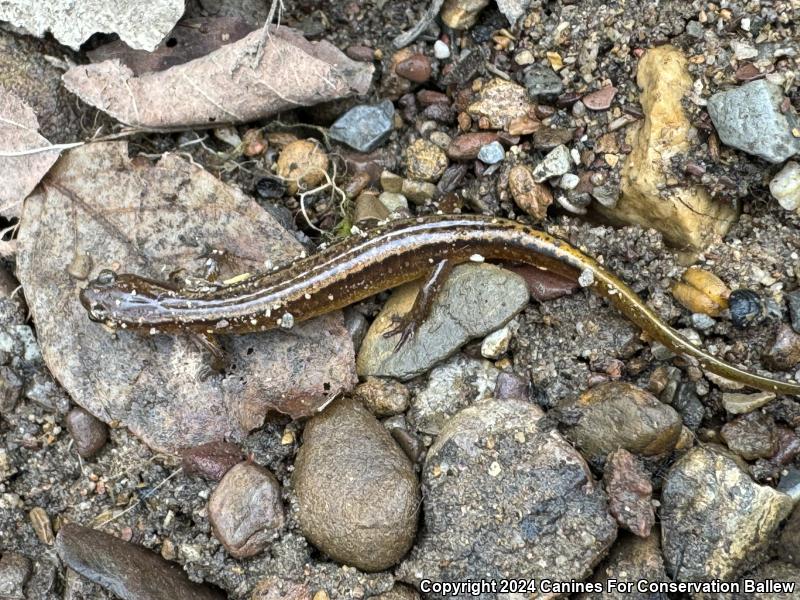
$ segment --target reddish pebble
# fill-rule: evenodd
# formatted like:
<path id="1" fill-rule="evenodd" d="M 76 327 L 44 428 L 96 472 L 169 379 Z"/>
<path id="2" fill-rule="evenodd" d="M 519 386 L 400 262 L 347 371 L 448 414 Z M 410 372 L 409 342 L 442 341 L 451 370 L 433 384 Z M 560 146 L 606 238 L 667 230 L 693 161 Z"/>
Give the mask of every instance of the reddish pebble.
<path id="1" fill-rule="evenodd" d="M 437 104 L 445 103 L 449 104 L 450 100 L 446 94 L 432 90 L 420 90 L 416 95 L 417 100 L 421 106 L 425 107 Z"/>
<path id="2" fill-rule="evenodd" d="M 496 141 L 498 136 L 495 132 L 482 132 L 478 133 L 469 133 L 457 136 L 449 145 L 446 151 L 447 156 L 453 160 L 471 160 L 477 158 L 478 153 L 483 146 Z"/>
<path id="3" fill-rule="evenodd" d="M 424 55 L 416 53 L 412 55 L 408 58 L 398 63 L 395 68 L 396 74 L 408 80 L 418 83 L 424 83 L 430 79 L 432 71 L 430 59 Z"/>
<path id="4" fill-rule="evenodd" d="M 372 62 L 374 59 L 374 50 L 368 46 L 360 45 L 352 45 L 345 49 L 345 54 L 353 60 L 363 62 Z"/>
<path id="5" fill-rule="evenodd" d="M 506 267 L 510 270 L 522 276 L 525 280 L 531 297 L 540 302 L 544 302 L 572 294 L 580 288 L 576 280 L 545 270 L 530 266 L 524 265 L 512 266 Z"/>
<path id="6" fill-rule="evenodd" d="M 241 449 L 235 444 L 227 442 L 218 441 L 204 444 L 183 450 L 182 455 L 182 466 L 185 473 L 191 475 L 197 475 L 209 480 L 218 481 L 234 466 L 243 460 Z"/>
<path id="7" fill-rule="evenodd" d="M 68 414 L 66 418 L 66 425 L 69 432 L 75 443 L 76 450 L 81 457 L 88 458 L 92 456 L 103 447 L 107 440 L 108 436 L 108 429 L 105 423 L 95 417 L 82 408 L 73 408 Z"/>
<path id="8" fill-rule="evenodd" d="M 583 97 L 582 101 L 587 108 L 597 111 L 601 110 L 605 110 L 609 108 L 617 92 L 617 88 L 609 85 L 588 94 Z"/>
<path id="9" fill-rule="evenodd" d="M 619 449 L 608 455 L 603 478 L 609 498 L 609 511 L 623 528 L 627 529 L 639 537 L 647 537 L 655 523 L 655 516 L 651 500 L 653 488 L 649 476 L 635 456 L 626 450 Z"/>
<path id="10" fill-rule="evenodd" d="M 757 67 L 751 63 L 745 63 L 738 68 L 735 73 L 735 78 L 739 81 L 745 82 L 755 80 L 763 77 L 763 75 Z"/>

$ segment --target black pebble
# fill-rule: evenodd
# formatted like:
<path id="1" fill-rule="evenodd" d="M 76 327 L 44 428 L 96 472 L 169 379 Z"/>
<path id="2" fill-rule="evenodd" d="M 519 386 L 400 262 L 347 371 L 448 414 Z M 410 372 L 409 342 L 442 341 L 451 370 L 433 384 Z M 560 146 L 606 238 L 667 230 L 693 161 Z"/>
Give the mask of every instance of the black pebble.
<path id="1" fill-rule="evenodd" d="M 263 177 L 256 184 L 256 192 L 259 197 L 266 200 L 282 198 L 286 192 L 286 187 L 285 183 L 276 178 L 268 177 Z"/>
<path id="2" fill-rule="evenodd" d="M 763 303 L 759 295 L 750 290 L 744 289 L 740 289 L 732 292 L 728 301 L 733 325 L 738 328 L 743 328 L 758 322 L 761 318 L 764 310 Z"/>

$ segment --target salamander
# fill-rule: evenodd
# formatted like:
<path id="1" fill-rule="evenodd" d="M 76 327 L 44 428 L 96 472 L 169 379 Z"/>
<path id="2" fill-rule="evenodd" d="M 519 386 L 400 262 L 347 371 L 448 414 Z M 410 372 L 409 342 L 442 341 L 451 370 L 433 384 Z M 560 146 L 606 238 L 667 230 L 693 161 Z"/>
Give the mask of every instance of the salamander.
<path id="1" fill-rule="evenodd" d="M 592 258 L 562 240 L 515 221 L 474 215 L 442 215 L 393 221 L 369 231 L 359 233 L 281 268 L 244 278 L 240 282 L 198 290 L 128 274 L 118 274 L 105 270 L 79 294 L 90 318 L 116 328 L 129 328 L 152 333 L 192 333 L 213 348 L 212 339 L 217 334 L 251 333 L 284 327 L 349 305 L 380 292 L 414 280 L 426 278 L 410 312 L 385 334 L 399 336 L 398 346 L 407 341 L 427 315 L 438 291 L 454 266 L 473 259 L 528 264 L 574 278 L 582 274 L 581 281 L 608 300 L 652 339 L 660 342 L 674 352 L 696 359 L 701 367 L 720 376 L 758 389 L 800 396 L 800 384 L 751 373 L 714 357 L 690 342 L 667 324 L 625 283 Z"/>

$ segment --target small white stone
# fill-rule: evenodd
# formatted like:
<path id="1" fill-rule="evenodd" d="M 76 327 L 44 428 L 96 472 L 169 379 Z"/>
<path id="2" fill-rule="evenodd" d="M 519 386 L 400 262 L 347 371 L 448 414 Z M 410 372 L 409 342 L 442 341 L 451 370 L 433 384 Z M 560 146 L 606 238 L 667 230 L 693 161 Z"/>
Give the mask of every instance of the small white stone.
<path id="1" fill-rule="evenodd" d="M 594 282 L 594 274 L 592 270 L 587 268 L 582 271 L 578 279 L 578 282 L 581 287 L 584 288 L 591 286 Z"/>
<path id="2" fill-rule="evenodd" d="M 442 60 L 446 59 L 450 57 L 450 50 L 448 45 L 444 42 L 438 39 L 434 44 L 434 55 L 436 59 Z"/>
<path id="3" fill-rule="evenodd" d="M 758 50 L 749 44 L 733 40 L 731 43 L 731 48 L 733 49 L 735 57 L 739 60 L 745 60 L 757 57 L 758 55 Z"/>
<path id="4" fill-rule="evenodd" d="M 535 58 L 531 52 L 526 49 L 524 49 L 515 55 L 514 60 L 517 64 L 522 66 L 534 63 Z"/>
<path id="5" fill-rule="evenodd" d="M 559 187 L 565 190 L 572 190 L 576 188 L 580 182 L 580 177 L 572 173 L 565 173 L 561 178 L 559 182 Z"/>
<path id="6" fill-rule="evenodd" d="M 541 163 L 536 166 L 533 172 L 535 181 L 540 183 L 550 178 L 559 177 L 568 172 L 571 166 L 571 159 L 570 152 L 567 147 L 563 145 L 559 145 L 547 154 Z"/>
<path id="7" fill-rule="evenodd" d="M 794 161 L 789 161 L 785 165 L 773 178 L 769 184 L 769 188 L 772 195 L 785 210 L 797 210 L 800 206 L 800 164 Z"/>
<path id="8" fill-rule="evenodd" d="M 485 337 L 481 345 L 481 355 L 485 358 L 495 360 L 499 358 L 507 352 L 511 340 L 513 336 L 513 328 L 508 325 Z"/>

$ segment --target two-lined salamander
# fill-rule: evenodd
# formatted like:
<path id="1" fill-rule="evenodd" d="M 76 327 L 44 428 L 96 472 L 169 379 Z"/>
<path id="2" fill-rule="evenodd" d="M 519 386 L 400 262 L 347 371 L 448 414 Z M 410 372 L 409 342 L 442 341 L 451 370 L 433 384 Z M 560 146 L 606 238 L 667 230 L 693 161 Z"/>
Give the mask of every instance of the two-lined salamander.
<path id="1" fill-rule="evenodd" d="M 401 343 L 425 316 L 439 288 L 454 265 L 479 257 L 488 260 L 526 263 L 573 277 L 583 273 L 591 274 L 591 286 L 652 338 L 675 352 L 698 360 L 701 367 L 717 375 L 763 390 L 800 396 L 800 385 L 750 373 L 718 359 L 695 346 L 664 322 L 623 282 L 590 257 L 561 240 L 514 221 L 480 216 L 443 215 L 390 222 L 364 235 L 355 235 L 283 268 L 216 289 L 193 291 L 132 275 L 118 275 L 105 271 L 81 292 L 81 300 L 92 319 L 116 327 L 134 328 L 154 332 L 190 332 L 201 336 L 258 332 L 285 326 L 341 308 L 388 289 L 413 280 L 427 278 L 410 316 L 391 333 L 400 334 Z"/>

